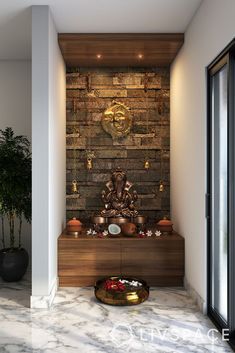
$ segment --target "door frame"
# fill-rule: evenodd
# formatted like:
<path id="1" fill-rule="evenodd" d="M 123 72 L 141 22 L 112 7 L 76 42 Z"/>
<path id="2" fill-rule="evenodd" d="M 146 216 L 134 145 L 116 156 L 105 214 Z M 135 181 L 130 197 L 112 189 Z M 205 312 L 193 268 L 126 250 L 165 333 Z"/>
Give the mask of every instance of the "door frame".
<path id="1" fill-rule="evenodd" d="M 235 220 L 235 216 L 232 216 L 232 209 L 235 215 L 235 127 L 235 111 L 234 107 L 235 103 L 235 91 L 234 87 L 235 79 L 235 38 L 218 56 L 207 68 L 207 183 L 206 206 L 207 228 L 207 312 L 209 317 L 220 331 L 227 328 L 229 329 L 229 342 L 234 349 L 235 346 Z M 211 192 L 212 164 L 212 148 L 211 144 L 212 140 L 212 125 L 211 102 L 211 77 L 222 68 L 222 67 L 227 64 L 227 90 L 228 94 L 227 101 L 228 131 L 228 216 L 228 241 L 227 245 L 228 261 L 228 317 L 227 324 L 224 320 L 212 307 L 211 302 L 211 297 L 212 293 L 211 286 L 212 273 L 211 262 L 212 257 L 211 248 L 212 228 L 211 230 L 212 212 Z"/>

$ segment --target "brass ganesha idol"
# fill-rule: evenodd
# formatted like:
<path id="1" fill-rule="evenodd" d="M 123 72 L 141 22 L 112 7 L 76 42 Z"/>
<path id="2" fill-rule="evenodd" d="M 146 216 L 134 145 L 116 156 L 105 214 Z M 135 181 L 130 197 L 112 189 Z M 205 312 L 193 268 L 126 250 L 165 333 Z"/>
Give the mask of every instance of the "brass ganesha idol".
<path id="1" fill-rule="evenodd" d="M 106 182 L 107 191 L 102 190 L 102 199 L 106 207 L 101 211 L 100 215 L 107 218 L 114 217 L 125 217 L 129 218 L 138 216 L 138 211 L 136 210 L 134 205 L 138 198 L 137 192 L 134 190 L 131 194 L 130 190 L 133 184 L 127 181 L 127 177 L 125 172 L 120 169 L 116 169 L 111 175 L 111 179 L 107 184 Z"/>

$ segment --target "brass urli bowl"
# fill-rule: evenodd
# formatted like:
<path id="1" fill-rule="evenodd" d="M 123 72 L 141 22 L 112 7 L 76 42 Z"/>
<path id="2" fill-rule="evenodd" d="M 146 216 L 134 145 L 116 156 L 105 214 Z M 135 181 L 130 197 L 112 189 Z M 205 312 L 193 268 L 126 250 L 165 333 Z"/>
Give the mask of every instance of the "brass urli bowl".
<path id="1" fill-rule="evenodd" d="M 117 277 L 107 277 L 97 281 L 95 285 L 95 295 L 97 299 L 103 303 L 110 305 L 123 306 L 132 305 L 136 305 L 141 303 L 148 299 L 149 295 L 149 287 L 145 281 L 134 278 L 122 277 L 124 276 Z M 104 286 L 107 279 L 112 280 L 117 280 L 124 279 L 130 281 L 134 280 L 140 282 L 141 286 L 123 291 L 106 290 Z"/>

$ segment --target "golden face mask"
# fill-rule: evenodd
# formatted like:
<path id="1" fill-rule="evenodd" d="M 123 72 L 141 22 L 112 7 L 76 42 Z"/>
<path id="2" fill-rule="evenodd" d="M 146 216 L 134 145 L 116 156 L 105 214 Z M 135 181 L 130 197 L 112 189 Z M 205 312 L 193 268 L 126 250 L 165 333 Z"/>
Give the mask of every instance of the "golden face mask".
<path id="1" fill-rule="evenodd" d="M 130 131 L 132 123 L 132 118 L 129 109 L 124 104 L 117 102 L 113 101 L 111 107 L 107 108 L 103 114 L 102 119 L 102 125 L 105 131 L 111 135 L 113 137 L 122 137 L 127 135 Z"/>

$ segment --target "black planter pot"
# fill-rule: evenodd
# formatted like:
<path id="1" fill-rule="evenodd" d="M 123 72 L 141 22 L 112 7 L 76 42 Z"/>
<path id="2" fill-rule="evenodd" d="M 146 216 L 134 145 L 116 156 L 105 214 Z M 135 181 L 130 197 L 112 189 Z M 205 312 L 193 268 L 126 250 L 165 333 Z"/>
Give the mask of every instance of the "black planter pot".
<path id="1" fill-rule="evenodd" d="M 19 281 L 24 275 L 27 269 L 29 261 L 29 256 L 26 250 L 22 248 L 8 248 L 0 250 L 0 275 L 2 279 L 8 282 L 10 282 Z"/>

